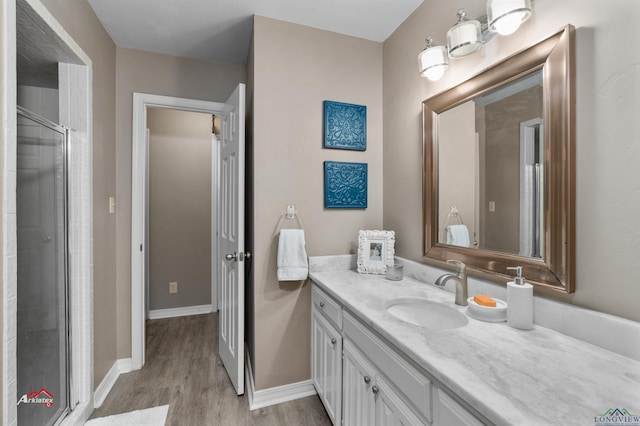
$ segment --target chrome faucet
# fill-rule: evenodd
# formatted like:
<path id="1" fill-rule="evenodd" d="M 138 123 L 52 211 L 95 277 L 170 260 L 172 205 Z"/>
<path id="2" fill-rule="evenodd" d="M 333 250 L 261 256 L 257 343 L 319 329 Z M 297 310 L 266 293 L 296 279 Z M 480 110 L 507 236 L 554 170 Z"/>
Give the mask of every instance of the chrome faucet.
<path id="1" fill-rule="evenodd" d="M 435 285 L 442 287 L 450 280 L 454 281 L 456 285 L 455 305 L 467 306 L 468 292 L 467 282 L 466 265 L 462 262 L 455 260 L 447 260 L 447 263 L 456 265 L 457 269 L 456 274 L 444 274 L 437 278 L 435 282 Z"/>

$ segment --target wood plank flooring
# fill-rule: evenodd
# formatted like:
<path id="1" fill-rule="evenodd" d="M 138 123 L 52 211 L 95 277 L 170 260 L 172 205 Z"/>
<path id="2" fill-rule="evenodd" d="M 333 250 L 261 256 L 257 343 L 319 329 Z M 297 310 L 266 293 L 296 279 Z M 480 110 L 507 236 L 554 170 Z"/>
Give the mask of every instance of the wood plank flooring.
<path id="1" fill-rule="evenodd" d="M 256 410 L 250 412 L 246 394 L 238 398 L 218 356 L 217 313 L 212 314 L 146 321 L 146 364 L 141 370 L 121 375 L 101 407 L 94 411 L 91 418 L 95 418 L 168 404 L 169 408 L 166 425 L 185 426 L 226 425 L 252 426 L 273 425 L 332 425 L 318 397 L 314 396 Z"/>

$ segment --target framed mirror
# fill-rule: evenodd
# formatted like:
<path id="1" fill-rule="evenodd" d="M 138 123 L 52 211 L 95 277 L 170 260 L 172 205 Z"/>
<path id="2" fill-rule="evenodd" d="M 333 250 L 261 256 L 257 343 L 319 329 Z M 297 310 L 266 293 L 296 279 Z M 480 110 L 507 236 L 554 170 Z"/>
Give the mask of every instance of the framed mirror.
<path id="1" fill-rule="evenodd" d="M 574 292 L 575 237 L 575 28 L 569 24 L 559 32 L 475 76 L 455 87 L 423 102 L 424 134 L 424 258 L 439 260 L 455 259 L 463 262 L 472 270 L 508 280 L 514 275 L 506 267 L 521 266 L 527 282 L 569 293 Z"/>

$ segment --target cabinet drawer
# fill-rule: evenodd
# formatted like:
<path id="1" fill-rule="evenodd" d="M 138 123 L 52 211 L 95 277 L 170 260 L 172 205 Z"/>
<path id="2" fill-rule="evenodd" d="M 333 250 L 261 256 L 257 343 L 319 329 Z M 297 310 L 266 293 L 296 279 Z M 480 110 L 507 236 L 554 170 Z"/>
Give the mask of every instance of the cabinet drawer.
<path id="1" fill-rule="evenodd" d="M 332 322 L 341 330 L 342 328 L 342 310 L 341 306 L 315 285 L 312 286 L 312 301 L 314 308 L 318 311 L 323 313 L 325 317 Z"/>
<path id="2" fill-rule="evenodd" d="M 345 312 L 343 334 L 355 343 L 360 349 L 372 362 L 397 388 L 411 404 L 417 412 L 430 422 L 432 421 L 432 384 L 428 379 L 401 357 L 385 343 L 367 329 L 353 316 Z"/>

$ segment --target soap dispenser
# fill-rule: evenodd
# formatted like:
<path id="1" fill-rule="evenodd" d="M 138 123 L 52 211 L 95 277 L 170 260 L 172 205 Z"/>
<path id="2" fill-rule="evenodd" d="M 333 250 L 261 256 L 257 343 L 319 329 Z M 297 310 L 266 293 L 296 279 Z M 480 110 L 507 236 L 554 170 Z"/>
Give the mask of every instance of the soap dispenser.
<path id="1" fill-rule="evenodd" d="M 508 267 L 507 269 L 516 271 L 516 276 L 513 281 L 507 282 L 507 324 L 512 327 L 524 330 L 529 330 L 533 328 L 533 286 L 524 282 L 526 281 L 522 276 L 522 266 Z"/>

